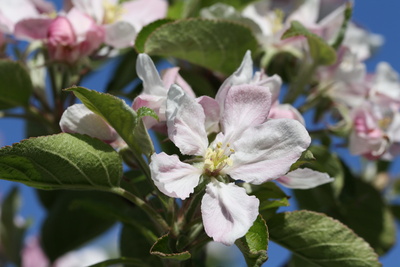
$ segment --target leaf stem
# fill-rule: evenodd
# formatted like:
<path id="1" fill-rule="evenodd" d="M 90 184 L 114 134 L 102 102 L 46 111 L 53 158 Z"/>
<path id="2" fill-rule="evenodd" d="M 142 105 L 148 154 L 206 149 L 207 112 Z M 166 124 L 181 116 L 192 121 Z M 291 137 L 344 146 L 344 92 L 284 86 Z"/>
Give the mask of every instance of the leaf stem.
<path id="1" fill-rule="evenodd" d="M 170 227 L 161 215 L 149 205 L 144 201 L 140 198 L 129 192 L 119 187 L 115 187 L 117 188 L 111 188 L 111 192 L 112 192 L 121 196 L 125 198 L 133 203 L 143 210 L 148 216 L 156 222 L 163 232 L 165 232 L 169 231 Z"/>

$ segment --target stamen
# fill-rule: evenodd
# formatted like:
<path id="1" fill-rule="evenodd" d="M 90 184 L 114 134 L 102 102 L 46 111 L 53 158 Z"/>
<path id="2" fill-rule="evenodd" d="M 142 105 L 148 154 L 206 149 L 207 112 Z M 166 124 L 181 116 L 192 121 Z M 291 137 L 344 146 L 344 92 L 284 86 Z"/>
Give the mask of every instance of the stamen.
<path id="1" fill-rule="evenodd" d="M 233 162 L 230 156 L 233 152 L 234 154 L 234 149 L 230 148 L 230 144 L 226 144 L 224 148 L 223 144 L 219 141 L 215 146 L 215 148 L 208 148 L 205 155 L 204 164 L 204 171 L 210 176 L 217 176 L 224 167 L 228 166 L 232 166 Z"/>

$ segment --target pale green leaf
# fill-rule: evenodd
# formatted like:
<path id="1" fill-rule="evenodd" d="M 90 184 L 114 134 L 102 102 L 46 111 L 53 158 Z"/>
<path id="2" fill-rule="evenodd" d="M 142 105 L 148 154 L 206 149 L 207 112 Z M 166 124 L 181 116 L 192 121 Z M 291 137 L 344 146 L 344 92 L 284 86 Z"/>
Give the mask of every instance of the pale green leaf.
<path id="1" fill-rule="evenodd" d="M 61 133 L 56 135 L 32 138 L 23 141 L 12 146 L 4 147 L 0 150 L 0 179 L 23 183 L 27 185 L 41 189 L 74 189 L 107 190 L 119 186 L 119 182 L 122 175 L 122 161 L 118 154 L 112 147 L 97 139 L 85 135 Z"/>
<path id="2" fill-rule="evenodd" d="M 140 51 L 148 54 L 169 57 L 175 57 L 210 69 L 215 71 L 219 71 L 226 74 L 230 74 L 237 69 L 241 63 L 243 56 L 247 50 L 255 51 L 257 47 L 257 41 L 249 28 L 239 24 L 227 21 L 219 20 L 190 19 L 186 20 L 180 20 L 173 22 L 164 24 L 153 31 L 147 38 L 144 44 L 144 50 Z"/>
<path id="3" fill-rule="evenodd" d="M 269 220 L 268 224 L 270 239 L 280 245 L 288 249 L 297 256 L 301 258 L 312 266 L 335 267 L 339 266 L 344 267 L 370 267 L 381 266 L 377 255 L 367 242 L 360 238 L 355 233 L 342 223 L 323 214 L 307 211 L 296 211 L 294 212 L 287 212 L 278 214 Z"/>
<path id="4" fill-rule="evenodd" d="M 241 251 L 245 258 L 247 266 L 252 266 L 257 267 L 262 265 L 268 258 L 267 254 L 268 244 L 268 229 L 265 222 L 263 218 L 259 215 L 253 225 L 246 234 L 245 236 L 235 241 L 235 243 Z"/>

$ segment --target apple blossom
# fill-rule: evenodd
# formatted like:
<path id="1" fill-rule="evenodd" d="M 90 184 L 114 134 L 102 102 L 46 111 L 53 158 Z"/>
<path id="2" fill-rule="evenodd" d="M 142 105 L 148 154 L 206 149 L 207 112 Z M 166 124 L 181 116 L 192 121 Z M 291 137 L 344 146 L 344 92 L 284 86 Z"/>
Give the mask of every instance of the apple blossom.
<path id="1" fill-rule="evenodd" d="M 163 73 L 161 78 L 151 58 L 146 54 L 139 54 L 136 63 L 136 70 L 139 77 L 143 82 L 143 90 L 141 94 L 134 99 L 132 106 L 134 110 L 138 110 L 141 107 L 145 106 L 154 110 L 159 118 L 158 123 L 153 117 L 144 117 L 143 120 L 147 128 L 155 128 L 160 131 L 165 131 L 165 123 L 166 119 L 165 114 L 165 108 L 168 90 L 173 83 L 177 83 L 179 85 L 189 94 L 194 97 L 195 96 L 193 91 L 183 78 L 178 74 L 179 68 L 175 67 L 166 69 Z"/>
<path id="2" fill-rule="evenodd" d="M 19 22 L 15 28 L 15 35 L 20 38 L 44 40 L 48 48 L 50 57 L 54 60 L 73 63 L 83 57 L 88 56 L 98 49 L 103 42 L 104 38 L 104 33 L 102 28 L 95 24 L 95 22 L 90 18 L 76 9 L 71 9 L 66 15 L 60 15 L 54 19 L 45 18 L 31 19 L 26 19 Z"/>
<path id="3" fill-rule="evenodd" d="M 259 201 L 253 196 L 247 196 L 244 189 L 228 182 L 227 177 L 251 183 L 258 184 L 281 177 L 289 171 L 290 167 L 300 156 L 310 143 L 310 138 L 304 127 L 298 121 L 287 119 L 277 119 L 267 120 L 271 102 L 271 93 L 263 87 L 254 85 L 245 85 L 233 86 L 227 91 L 224 107 L 220 121 L 223 131 L 219 133 L 212 143 L 208 144 L 206 129 L 204 125 L 206 116 L 202 107 L 194 98 L 189 96 L 177 85 L 173 85 L 168 93 L 166 113 L 169 137 L 180 150 L 182 154 L 197 156 L 197 163 L 192 165 L 180 161 L 176 155 L 170 156 L 164 153 L 154 154 L 151 158 L 150 168 L 153 180 L 160 191 L 171 197 L 185 199 L 191 194 L 201 179 L 207 182 L 206 191 L 202 201 L 201 207 L 204 226 L 206 233 L 216 241 L 229 245 L 246 233 L 257 217 Z"/>
<path id="4" fill-rule="evenodd" d="M 0 3 L 0 32 L 10 34 L 14 33 L 14 28 L 17 23 L 22 20 L 32 18 L 40 18 L 42 13 L 51 13 L 55 11 L 54 5 L 50 2 L 42 0 L 2 0 Z"/>
<path id="5" fill-rule="evenodd" d="M 165 17 L 167 10 L 167 1 L 161 0 L 138 0 L 124 1 L 120 3 L 116 0 L 106 0 L 102 1 L 96 0 L 72 0 L 72 5 L 82 12 L 92 17 L 98 25 L 102 25 L 104 27 L 105 35 L 105 43 L 116 48 L 124 48 L 133 45 L 136 36 L 142 27 L 154 21 Z"/>
<path id="6" fill-rule="evenodd" d="M 127 145 L 125 143 L 121 138 L 115 130 L 102 118 L 98 115 L 94 113 L 90 110 L 83 104 L 74 104 L 66 109 L 63 114 L 60 120 L 59 124 L 62 131 L 68 133 L 76 133 L 85 134 L 99 139 L 109 144 L 115 148 L 119 149 Z"/>

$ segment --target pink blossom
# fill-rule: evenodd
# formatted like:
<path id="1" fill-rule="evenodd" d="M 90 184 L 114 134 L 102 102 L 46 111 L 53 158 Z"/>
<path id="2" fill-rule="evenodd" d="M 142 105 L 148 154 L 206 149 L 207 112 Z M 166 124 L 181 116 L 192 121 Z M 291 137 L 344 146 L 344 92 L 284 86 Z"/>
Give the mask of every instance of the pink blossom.
<path id="1" fill-rule="evenodd" d="M 205 127 L 206 116 L 203 108 L 194 98 L 189 96 L 177 85 L 173 85 L 168 93 L 166 113 L 169 137 L 180 150 L 182 154 L 198 156 L 198 162 L 192 165 L 180 161 L 176 155 L 170 156 L 164 153 L 154 154 L 151 159 L 150 168 L 153 180 L 160 191 L 169 196 L 184 199 L 190 195 L 201 179 L 207 182 L 206 192 L 203 198 L 201 206 L 204 226 L 206 233 L 216 241 L 229 245 L 246 233 L 257 217 L 259 201 L 253 196 L 248 196 L 243 189 L 231 183 L 225 183 L 227 177 L 255 184 L 260 184 L 267 181 L 279 178 L 285 174 L 308 146 L 310 142 L 310 138 L 303 125 L 294 120 L 286 119 L 267 120 L 271 102 L 271 93 L 263 87 L 255 85 L 234 85 L 227 90 L 220 122 L 223 130 L 212 143 L 208 144 L 207 133 Z"/>
<path id="2" fill-rule="evenodd" d="M 63 114 L 60 120 L 59 124 L 62 131 L 68 133 L 74 133 L 85 134 L 99 139 L 109 144 L 115 148 L 119 149 L 125 146 L 125 143 L 114 129 L 101 117 L 90 110 L 83 104 L 74 104 L 66 109 Z"/>
<path id="3" fill-rule="evenodd" d="M 94 19 L 98 25 L 102 25 L 105 32 L 105 43 L 116 48 L 124 48 L 133 45 L 136 36 L 142 27 L 154 21 L 165 17 L 167 10 L 167 1 L 161 0 L 133 0 L 120 3 L 116 0 L 108 0 L 104 1 L 94 0 L 72 0 L 73 6 Z"/>
<path id="4" fill-rule="evenodd" d="M 26 19 L 19 22 L 15 28 L 15 35 L 20 38 L 31 39 L 36 39 L 43 40 L 47 45 L 50 56 L 53 60 L 74 63 L 83 57 L 88 56 L 101 46 L 104 40 L 104 32 L 102 28 L 95 24 L 93 20 L 76 9 L 72 9 L 65 15 L 60 15 L 54 19 L 45 18 L 31 19 Z"/>
<path id="5" fill-rule="evenodd" d="M 0 3 L 0 32 L 9 34 L 13 34 L 15 25 L 20 21 L 24 19 L 35 18 L 40 18 L 42 13 L 50 13 L 55 11 L 54 6 L 52 3 L 42 0 L 2 0 Z"/>
<path id="6" fill-rule="evenodd" d="M 167 94 L 171 85 L 175 83 L 179 85 L 190 95 L 194 97 L 194 93 L 190 86 L 183 79 L 178 72 L 179 68 L 175 67 L 166 69 L 163 73 L 161 78 L 153 62 L 149 56 L 145 54 L 139 54 L 137 60 L 136 68 L 138 76 L 143 82 L 143 90 L 141 94 L 134 99 L 132 106 L 134 110 L 138 110 L 139 108 L 144 106 L 153 109 L 159 117 L 158 121 L 151 117 L 144 117 L 143 120 L 147 128 L 152 128 L 165 133 L 165 122 L 166 120 L 165 113 Z"/>

